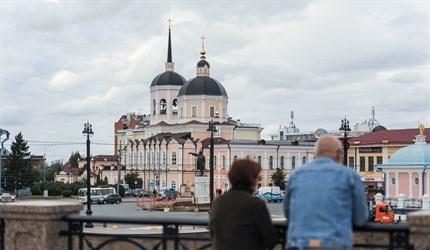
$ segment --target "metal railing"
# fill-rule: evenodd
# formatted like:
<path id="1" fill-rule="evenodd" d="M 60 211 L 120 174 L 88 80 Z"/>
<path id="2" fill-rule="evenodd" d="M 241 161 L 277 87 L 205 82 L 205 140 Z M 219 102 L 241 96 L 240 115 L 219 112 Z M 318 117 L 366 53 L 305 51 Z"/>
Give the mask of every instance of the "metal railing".
<path id="1" fill-rule="evenodd" d="M 102 249 L 109 244 L 121 242 L 133 245 L 137 249 L 172 249 L 176 250 L 183 249 L 211 249 L 210 233 L 206 230 L 209 221 L 205 218 L 196 218 L 192 219 L 180 218 L 134 218 L 95 216 L 90 217 L 78 215 L 68 215 L 62 219 L 68 223 L 68 229 L 60 231 L 60 235 L 68 237 L 68 249 L 90 249 L 95 250 Z M 404 249 L 414 249 L 409 243 L 409 226 L 406 224 L 375 224 L 371 223 L 359 228 L 354 228 L 354 232 L 359 232 L 382 233 L 386 234 L 385 240 L 379 242 L 367 243 L 358 243 L 354 245 L 355 248 Z M 120 224 L 133 225 L 141 225 L 160 226 L 160 230 L 143 233 L 131 232 L 113 233 L 112 229 L 109 233 L 104 233 L 103 230 L 92 230 L 84 231 L 84 224 L 90 221 L 95 225 L 104 225 L 109 224 L 116 225 Z M 283 247 L 285 243 L 285 232 L 287 229 L 287 222 L 275 221 L 274 225 L 278 232 L 280 237 L 279 244 Z M 190 234 L 183 231 L 184 226 L 199 231 Z"/>

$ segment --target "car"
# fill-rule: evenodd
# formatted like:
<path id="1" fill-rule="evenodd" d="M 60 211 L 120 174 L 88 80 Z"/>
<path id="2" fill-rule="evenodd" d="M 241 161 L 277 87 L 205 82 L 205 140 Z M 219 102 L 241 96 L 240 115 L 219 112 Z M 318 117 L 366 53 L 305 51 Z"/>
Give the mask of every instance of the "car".
<path id="1" fill-rule="evenodd" d="M 260 187 L 257 192 L 256 195 L 256 196 L 261 198 L 267 200 L 267 202 L 282 202 L 283 198 L 283 197 L 281 194 L 281 192 L 280 187 L 274 186 L 270 186 L 268 187 Z"/>
<path id="2" fill-rule="evenodd" d="M 0 193 L 0 201 L 3 202 L 12 201 L 13 203 L 15 199 L 15 195 L 11 195 L 10 193 Z"/>
<path id="3" fill-rule="evenodd" d="M 122 202 L 122 199 L 120 195 L 118 194 L 109 194 L 105 195 L 99 199 L 97 201 L 98 204 L 106 204 L 110 203 L 111 204 L 117 203 L 118 204 Z"/>

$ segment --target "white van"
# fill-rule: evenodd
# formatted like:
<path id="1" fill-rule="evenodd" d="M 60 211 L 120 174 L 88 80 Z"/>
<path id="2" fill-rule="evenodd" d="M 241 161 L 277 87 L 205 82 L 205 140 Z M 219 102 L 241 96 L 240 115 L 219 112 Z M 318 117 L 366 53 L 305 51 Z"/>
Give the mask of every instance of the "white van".
<path id="1" fill-rule="evenodd" d="M 270 187 L 260 187 L 257 192 L 257 195 L 258 197 L 267 199 L 268 202 L 281 202 L 283 198 L 281 194 L 281 190 L 280 187 L 276 186 L 271 186 L 273 187 L 268 186 Z"/>

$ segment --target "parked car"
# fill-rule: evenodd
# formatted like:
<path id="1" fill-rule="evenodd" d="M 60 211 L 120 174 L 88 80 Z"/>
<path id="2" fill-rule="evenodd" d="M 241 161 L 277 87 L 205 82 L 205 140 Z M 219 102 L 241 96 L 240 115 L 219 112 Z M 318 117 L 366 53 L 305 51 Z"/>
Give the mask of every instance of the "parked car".
<path id="1" fill-rule="evenodd" d="M 108 203 L 112 204 L 116 203 L 118 204 L 122 202 L 122 199 L 120 195 L 118 194 L 107 194 L 109 195 L 105 195 L 101 198 L 97 200 L 97 203 L 100 204 L 108 204 Z"/>
<path id="2" fill-rule="evenodd" d="M 257 192 L 256 195 L 258 197 L 265 199 L 269 202 L 281 202 L 283 199 L 283 195 L 282 197 L 280 187 L 274 186 L 270 187 L 260 187 Z"/>
<path id="3" fill-rule="evenodd" d="M 0 201 L 3 202 L 11 201 L 13 202 L 15 198 L 15 195 L 11 195 L 10 193 L 0 193 Z"/>

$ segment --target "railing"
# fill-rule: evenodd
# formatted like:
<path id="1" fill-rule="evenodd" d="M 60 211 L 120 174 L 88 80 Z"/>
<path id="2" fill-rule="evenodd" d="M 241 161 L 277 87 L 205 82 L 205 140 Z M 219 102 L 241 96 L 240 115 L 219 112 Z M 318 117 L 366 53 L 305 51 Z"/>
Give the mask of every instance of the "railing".
<path id="1" fill-rule="evenodd" d="M 416 198 L 406 198 L 404 202 L 405 207 L 410 208 L 422 208 L 422 199 Z"/>
<path id="2" fill-rule="evenodd" d="M 68 222 L 68 230 L 61 231 L 60 234 L 68 237 L 68 249 L 91 249 L 97 250 L 113 243 L 122 243 L 127 244 L 128 248 L 132 245 L 137 249 L 172 249 L 176 250 L 183 249 L 211 249 L 210 235 L 206 229 L 208 224 L 208 220 L 204 218 L 184 219 L 186 218 L 164 218 L 161 220 L 158 218 L 129 218 L 111 217 L 70 215 L 63 218 L 64 221 Z M 354 247 L 360 248 L 405 249 L 414 249 L 409 243 L 409 226 L 406 224 L 368 224 L 360 228 L 354 228 L 355 233 L 359 232 L 386 233 L 386 241 L 368 243 L 364 242 L 355 244 Z M 95 225 L 117 224 L 140 225 L 154 225 L 161 226 L 161 231 L 150 231 L 146 234 L 125 232 L 114 234 L 110 230 L 110 233 L 103 233 L 103 230 L 93 230 L 84 231 L 84 224 L 90 221 Z M 280 236 L 279 243 L 283 250 L 284 243 L 285 231 L 287 228 L 286 222 L 275 221 L 274 224 Z M 198 230 L 197 232 L 185 233 L 179 230 L 185 226 Z"/>

